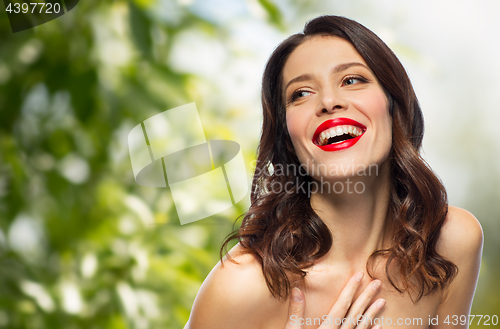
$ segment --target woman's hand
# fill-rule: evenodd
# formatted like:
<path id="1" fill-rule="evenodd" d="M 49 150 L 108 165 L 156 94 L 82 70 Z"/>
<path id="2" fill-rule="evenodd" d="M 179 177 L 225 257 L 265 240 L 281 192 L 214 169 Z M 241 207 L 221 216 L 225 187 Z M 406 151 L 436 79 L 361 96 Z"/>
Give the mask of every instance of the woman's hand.
<path id="1" fill-rule="evenodd" d="M 330 311 L 326 320 L 317 329 L 349 329 L 353 328 L 360 329 L 365 329 L 370 327 L 370 320 L 366 321 L 363 319 L 374 319 L 376 314 L 382 309 L 385 304 L 385 299 L 378 299 L 370 305 L 368 305 L 380 287 L 381 281 L 376 279 L 370 283 L 353 303 L 353 297 L 361 282 L 364 274 L 361 272 L 354 275 L 348 282 Z M 285 329 L 295 329 L 302 328 L 300 319 L 304 320 L 305 301 L 304 294 L 297 288 L 293 288 L 289 309 L 289 315 Z M 377 325 L 370 328 L 373 329 L 382 329 Z M 356 320 L 361 318 L 362 315 L 363 317 L 356 326 Z M 343 324 L 341 320 L 346 318 Z"/>

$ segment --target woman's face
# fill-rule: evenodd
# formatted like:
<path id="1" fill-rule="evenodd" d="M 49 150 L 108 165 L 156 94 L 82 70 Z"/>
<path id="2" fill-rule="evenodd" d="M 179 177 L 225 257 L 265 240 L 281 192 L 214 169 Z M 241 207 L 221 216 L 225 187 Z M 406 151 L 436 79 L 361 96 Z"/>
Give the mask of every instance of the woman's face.
<path id="1" fill-rule="evenodd" d="M 299 161 L 306 166 L 309 175 L 316 179 L 331 179 L 365 175 L 378 173 L 378 168 L 389 156 L 392 140 L 392 127 L 387 98 L 380 84 L 361 56 L 349 42 L 341 38 L 332 36 L 317 36 L 306 40 L 292 52 L 284 66 L 283 75 L 285 92 L 287 128 Z"/>

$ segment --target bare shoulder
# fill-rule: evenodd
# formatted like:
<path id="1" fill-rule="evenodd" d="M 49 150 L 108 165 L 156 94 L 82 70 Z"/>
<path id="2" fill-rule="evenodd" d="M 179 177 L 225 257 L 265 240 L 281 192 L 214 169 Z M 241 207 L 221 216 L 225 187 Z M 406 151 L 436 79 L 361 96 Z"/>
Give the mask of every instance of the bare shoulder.
<path id="1" fill-rule="evenodd" d="M 436 311 L 436 315 L 444 319 L 449 316 L 455 316 L 468 315 L 470 311 L 478 279 L 483 245 L 483 232 L 480 224 L 476 218 L 468 211 L 453 206 L 449 206 L 447 216 L 443 224 L 436 246 L 436 251 L 457 266 L 458 271 L 456 276 L 444 292 L 441 302 Z M 446 324 L 442 324 L 429 326 L 433 329 L 444 329 Z M 468 328 L 465 324 L 456 328 Z"/>
<path id="2" fill-rule="evenodd" d="M 478 220 L 469 211 L 453 206 L 448 206 L 448 213 L 441 229 L 440 235 L 436 247 L 438 253 L 454 262 L 456 261 L 465 260 L 464 258 L 476 258 L 481 253 L 483 244 L 483 233 L 482 228 Z"/>
<path id="3" fill-rule="evenodd" d="M 263 277 L 261 264 L 253 255 L 241 253 L 241 249 L 238 245 L 229 252 L 231 257 L 236 263 L 232 262 L 226 257 L 214 267 L 203 283 L 194 302 L 189 321 L 184 329 L 196 329 L 201 328 L 206 329 L 215 328 L 219 329 L 230 328 L 258 328 L 264 325 L 261 321 L 272 316 L 282 305 L 277 299 L 272 296 Z"/>

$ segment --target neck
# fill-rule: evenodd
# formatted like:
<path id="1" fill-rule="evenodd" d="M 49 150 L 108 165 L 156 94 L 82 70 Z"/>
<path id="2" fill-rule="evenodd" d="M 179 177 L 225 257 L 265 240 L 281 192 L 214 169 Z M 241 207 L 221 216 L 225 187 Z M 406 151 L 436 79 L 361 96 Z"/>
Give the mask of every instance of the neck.
<path id="1" fill-rule="evenodd" d="M 362 265 L 364 267 L 369 256 L 376 250 L 383 248 L 387 244 L 389 227 L 387 221 L 391 187 L 391 180 L 387 164 L 377 176 L 363 176 L 347 178 L 333 182 L 323 182 L 323 189 L 311 194 L 310 202 L 313 209 L 329 228 L 333 237 L 333 246 L 325 257 L 326 261 L 330 262 L 349 264 L 353 266 Z M 344 187 L 341 191 L 340 182 Z M 326 186 L 332 186 L 328 190 Z"/>

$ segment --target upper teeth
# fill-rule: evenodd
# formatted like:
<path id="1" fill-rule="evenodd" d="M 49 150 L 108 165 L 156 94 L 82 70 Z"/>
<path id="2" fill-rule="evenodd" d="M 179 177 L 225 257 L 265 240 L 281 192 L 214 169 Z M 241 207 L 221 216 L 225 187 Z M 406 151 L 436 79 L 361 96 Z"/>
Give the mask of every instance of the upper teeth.
<path id="1" fill-rule="evenodd" d="M 338 126 L 330 128 L 321 132 L 318 138 L 318 144 L 320 145 L 324 145 L 327 143 L 328 139 L 336 136 L 340 136 L 344 134 L 348 134 L 354 137 L 360 136 L 363 132 L 364 131 L 360 128 L 355 126 L 348 125 L 344 126 Z"/>

